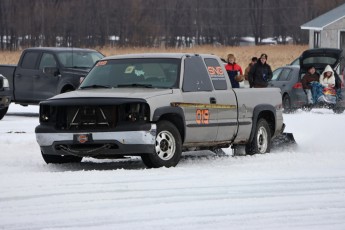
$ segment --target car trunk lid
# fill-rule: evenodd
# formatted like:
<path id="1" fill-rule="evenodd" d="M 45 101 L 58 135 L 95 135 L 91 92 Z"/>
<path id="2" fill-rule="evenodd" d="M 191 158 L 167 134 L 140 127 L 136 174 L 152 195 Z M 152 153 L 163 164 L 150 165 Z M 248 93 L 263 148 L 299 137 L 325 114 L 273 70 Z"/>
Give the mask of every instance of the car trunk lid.
<path id="1" fill-rule="evenodd" d="M 341 57 L 342 49 L 328 48 L 319 48 L 315 49 L 310 49 L 303 52 L 299 59 L 301 71 L 303 73 L 305 73 L 310 66 L 314 66 L 317 70 L 319 70 L 323 71 L 326 66 L 329 65 L 334 69 L 336 68 L 340 61 Z"/>

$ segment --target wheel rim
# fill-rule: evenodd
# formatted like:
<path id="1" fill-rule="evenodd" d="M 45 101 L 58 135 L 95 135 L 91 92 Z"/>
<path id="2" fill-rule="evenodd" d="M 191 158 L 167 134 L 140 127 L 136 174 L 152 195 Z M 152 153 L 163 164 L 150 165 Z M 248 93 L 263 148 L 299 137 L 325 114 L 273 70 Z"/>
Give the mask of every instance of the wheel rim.
<path id="1" fill-rule="evenodd" d="M 260 127 L 259 131 L 258 129 L 257 141 L 258 149 L 260 153 L 265 153 L 267 149 L 268 145 L 268 135 L 267 131 L 264 127 Z"/>
<path id="2" fill-rule="evenodd" d="M 155 148 L 156 152 L 160 159 L 165 160 L 170 160 L 174 155 L 176 148 L 176 142 L 174 137 L 170 132 L 166 131 L 162 131 L 157 135 L 156 140 Z"/>

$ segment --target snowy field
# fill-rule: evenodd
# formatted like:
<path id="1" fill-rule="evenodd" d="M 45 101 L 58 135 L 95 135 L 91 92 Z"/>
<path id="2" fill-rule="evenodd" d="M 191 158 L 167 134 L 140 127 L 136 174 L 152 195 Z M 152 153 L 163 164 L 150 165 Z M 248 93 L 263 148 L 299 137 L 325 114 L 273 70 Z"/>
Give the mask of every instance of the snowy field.
<path id="1" fill-rule="evenodd" d="M 328 110 L 313 110 L 309 113 L 301 111 L 284 117 L 288 132 L 293 132 L 298 144 L 297 148 L 276 149 L 269 154 L 240 157 L 231 157 L 231 151 L 227 149 L 228 156 L 218 157 L 210 152 L 199 152 L 199 156 L 195 154 L 185 153 L 180 163 L 174 168 L 146 169 L 139 158 L 123 160 L 102 160 L 84 159 L 80 164 L 54 165 L 46 165 L 41 157 L 39 147 L 35 139 L 34 129 L 38 122 L 38 106 L 23 107 L 12 104 L 8 113 L 0 123 L 0 229 L 50 229 L 96 229 L 196 229 L 200 230 L 223 229 L 280 229 L 340 229 L 345 230 L 345 114 L 338 115 Z"/>

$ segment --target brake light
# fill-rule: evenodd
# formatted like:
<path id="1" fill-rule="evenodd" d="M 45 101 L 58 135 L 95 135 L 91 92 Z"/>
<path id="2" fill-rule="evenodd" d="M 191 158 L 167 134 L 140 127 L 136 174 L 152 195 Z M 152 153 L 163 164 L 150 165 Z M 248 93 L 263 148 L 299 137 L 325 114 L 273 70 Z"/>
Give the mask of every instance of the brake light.
<path id="1" fill-rule="evenodd" d="M 300 82 L 298 82 L 293 85 L 293 89 L 302 89 L 302 83 Z"/>

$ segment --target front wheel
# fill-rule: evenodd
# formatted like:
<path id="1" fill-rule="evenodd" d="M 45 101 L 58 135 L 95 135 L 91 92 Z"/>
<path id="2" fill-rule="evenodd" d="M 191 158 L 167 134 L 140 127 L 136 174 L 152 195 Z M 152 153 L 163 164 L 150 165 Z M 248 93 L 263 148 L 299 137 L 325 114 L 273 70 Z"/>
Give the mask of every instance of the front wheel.
<path id="1" fill-rule="evenodd" d="M 59 156 L 61 155 L 47 155 L 42 153 L 42 156 L 44 160 L 47 164 L 56 164 L 73 163 L 78 163 L 82 161 L 82 157 L 75 156 L 69 155 Z"/>
<path id="2" fill-rule="evenodd" d="M 4 107 L 6 108 L 1 108 L 0 111 L 0 120 L 5 116 L 8 110 L 8 107 Z"/>
<path id="3" fill-rule="evenodd" d="M 154 154 L 145 154 L 141 156 L 142 159 L 145 165 L 150 168 L 169 167 L 173 167 L 177 165 L 181 157 L 182 151 L 182 143 L 180 134 L 176 127 L 172 123 L 168 121 L 160 121 L 157 125 L 157 137 L 156 135 Z"/>
<path id="4" fill-rule="evenodd" d="M 253 139 L 250 143 L 246 145 L 246 149 L 245 150 L 246 154 L 251 155 L 259 153 L 260 154 L 269 153 L 271 148 L 271 132 L 268 124 L 266 120 L 261 118 L 258 122 L 257 127 L 256 127 Z"/>

